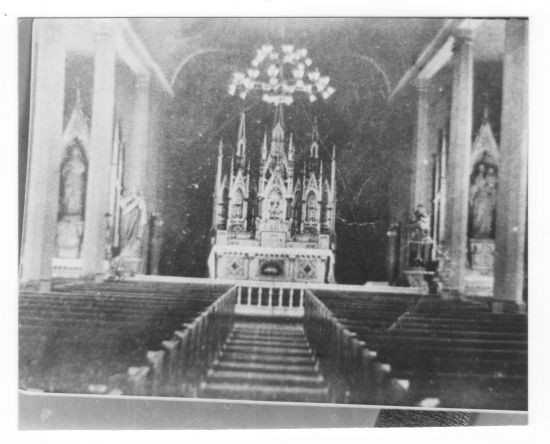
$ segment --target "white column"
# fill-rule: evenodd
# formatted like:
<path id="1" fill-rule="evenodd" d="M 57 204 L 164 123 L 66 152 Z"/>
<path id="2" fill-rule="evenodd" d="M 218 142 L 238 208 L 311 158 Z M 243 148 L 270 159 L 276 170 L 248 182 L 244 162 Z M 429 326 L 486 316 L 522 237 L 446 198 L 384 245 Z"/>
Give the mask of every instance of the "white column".
<path id="1" fill-rule="evenodd" d="M 527 20 L 507 20 L 505 31 L 505 51 L 503 69 L 503 91 L 501 125 L 499 179 L 497 198 L 494 280 L 494 298 L 523 305 L 522 293 L 523 289 L 527 196 L 527 155 L 528 133 L 528 36 Z"/>
<path id="2" fill-rule="evenodd" d="M 418 81 L 416 86 L 418 96 L 417 119 L 416 128 L 415 147 L 416 155 L 414 159 L 413 194 L 413 210 L 419 205 L 423 205 L 427 211 L 431 211 L 431 189 L 432 161 L 429 149 L 430 124 L 429 119 L 429 89 L 428 80 L 423 79 Z"/>
<path id="3" fill-rule="evenodd" d="M 453 73 L 453 83 L 450 125 L 449 162 L 447 178 L 448 182 L 445 224 L 447 233 L 444 246 L 447 256 L 447 261 L 443 265 L 446 269 L 443 274 L 445 288 L 454 294 L 464 294 L 465 288 L 465 276 L 467 256 L 467 239 L 468 199 L 473 109 L 473 46 L 470 33 L 464 33 L 456 36 Z"/>
<path id="4" fill-rule="evenodd" d="M 95 49 L 93 97 L 91 133 L 91 145 L 90 149 L 84 235 L 82 251 L 82 276 L 96 276 L 101 274 L 105 256 L 106 240 L 106 227 L 105 214 L 109 208 L 110 182 L 110 164 L 113 139 L 114 95 L 115 83 L 115 45 L 113 32 L 108 23 L 99 23 L 97 30 Z"/>
<path id="5" fill-rule="evenodd" d="M 59 171 L 62 153 L 62 127 L 64 103 L 65 61 L 62 21 L 53 19 L 36 19 L 33 26 L 34 55 L 31 113 L 29 142 L 30 146 L 26 203 L 25 203 L 23 248 L 21 260 L 21 282 L 39 282 L 41 290 L 49 290 L 52 270 L 52 260 L 54 256 L 59 194 Z"/>
<path id="6" fill-rule="evenodd" d="M 132 143 L 126 153 L 127 157 L 126 159 L 125 174 L 127 179 L 125 185 L 128 189 L 137 191 L 145 197 L 147 162 L 148 160 L 147 155 L 149 143 L 149 110 L 150 88 L 150 75 L 138 74 L 135 83 L 135 94 Z"/>

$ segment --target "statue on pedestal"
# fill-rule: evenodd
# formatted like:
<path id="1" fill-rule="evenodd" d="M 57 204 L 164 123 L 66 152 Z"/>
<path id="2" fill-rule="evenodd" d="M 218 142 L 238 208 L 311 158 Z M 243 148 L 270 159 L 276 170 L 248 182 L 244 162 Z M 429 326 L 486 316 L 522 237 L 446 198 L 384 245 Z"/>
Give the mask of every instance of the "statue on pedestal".
<path id="1" fill-rule="evenodd" d="M 68 149 L 68 155 L 64 160 L 61 167 L 61 216 L 78 216 L 81 220 L 84 212 L 84 203 L 87 167 L 80 148 L 78 144 L 73 144 Z"/>
<path id="2" fill-rule="evenodd" d="M 83 223 L 85 206 L 87 163 L 83 149 L 78 139 L 74 139 L 72 144 L 67 147 L 66 154 L 61 164 L 60 171 L 59 210 L 59 218 L 57 230 L 56 244 L 57 248 L 56 256 L 61 258 L 72 259 L 79 258 L 83 232 Z"/>
<path id="3" fill-rule="evenodd" d="M 120 231 L 121 251 L 120 256 L 131 257 L 140 257 L 141 244 L 147 221 L 147 212 L 144 198 L 140 194 L 133 190 L 129 192 L 125 188 L 120 199 Z"/>
<path id="4" fill-rule="evenodd" d="M 493 225 L 496 202 L 496 188 L 497 180 L 495 168 L 491 166 L 487 167 L 483 164 L 479 164 L 476 170 L 474 179 L 470 191 L 470 205 L 472 217 L 472 237 L 484 239 L 492 238 Z"/>

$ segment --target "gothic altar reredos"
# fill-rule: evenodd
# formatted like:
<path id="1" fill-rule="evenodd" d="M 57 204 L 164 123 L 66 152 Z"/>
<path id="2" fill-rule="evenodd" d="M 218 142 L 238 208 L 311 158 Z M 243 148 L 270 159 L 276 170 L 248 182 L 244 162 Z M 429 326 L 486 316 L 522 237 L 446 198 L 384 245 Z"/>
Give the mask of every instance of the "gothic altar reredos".
<path id="1" fill-rule="evenodd" d="M 292 134 L 286 137 L 282 105 L 276 109 L 274 124 L 270 139 L 265 133 L 261 147 L 261 157 L 256 180 L 252 178 L 250 161 L 247 157 L 246 123 L 244 112 L 241 116 L 237 144 L 231 155 L 230 174 L 223 173 L 223 147 L 220 141 L 214 197 L 212 247 L 208 261 L 210 277 L 220 278 L 300 282 L 333 282 L 335 235 L 335 152 L 333 147 L 330 170 L 325 169 L 319 155 L 319 141 L 317 125 L 313 124 L 312 139 L 300 165 L 296 164 L 296 153 Z"/>

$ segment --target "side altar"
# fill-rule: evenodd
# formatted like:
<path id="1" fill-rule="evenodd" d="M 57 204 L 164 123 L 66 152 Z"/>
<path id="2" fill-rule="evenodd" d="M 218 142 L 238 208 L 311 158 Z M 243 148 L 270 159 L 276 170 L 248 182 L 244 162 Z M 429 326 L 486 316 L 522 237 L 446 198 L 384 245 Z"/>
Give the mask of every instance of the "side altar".
<path id="1" fill-rule="evenodd" d="M 335 151 L 333 146 L 329 172 L 325 171 L 319 155 L 319 138 L 317 124 L 313 125 L 311 144 L 301 158 L 301 164 L 297 165 L 293 135 L 285 136 L 283 109 L 280 105 L 276 110 L 274 124 L 270 138 L 265 132 L 261 148 L 261 157 L 256 179 L 252 179 L 250 162 L 247 158 L 246 121 L 244 112 L 240 120 L 237 145 L 232 151 L 229 174 L 223 174 L 223 145 L 220 141 L 214 197 L 212 246 L 208 261 L 210 277 L 220 278 L 296 282 L 334 282 L 335 216 L 336 189 L 335 172 Z"/>

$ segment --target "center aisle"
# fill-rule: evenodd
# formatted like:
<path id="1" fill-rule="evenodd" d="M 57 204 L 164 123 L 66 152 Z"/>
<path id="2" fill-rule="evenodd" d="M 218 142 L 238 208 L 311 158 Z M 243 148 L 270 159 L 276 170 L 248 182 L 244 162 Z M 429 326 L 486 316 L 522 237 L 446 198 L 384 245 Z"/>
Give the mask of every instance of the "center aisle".
<path id="1" fill-rule="evenodd" d="M 200 398 L 218 398 L 269 401 L 310 402 L 328 402 L 328 386 L 321 374 L 301 323 L 282 319 L 257 319 L 251 320 L 240 320 L 236 322 L 223 347 L 222 353 L 213 363 L 208 372 L 206 380 L 201 385 Z"/>

